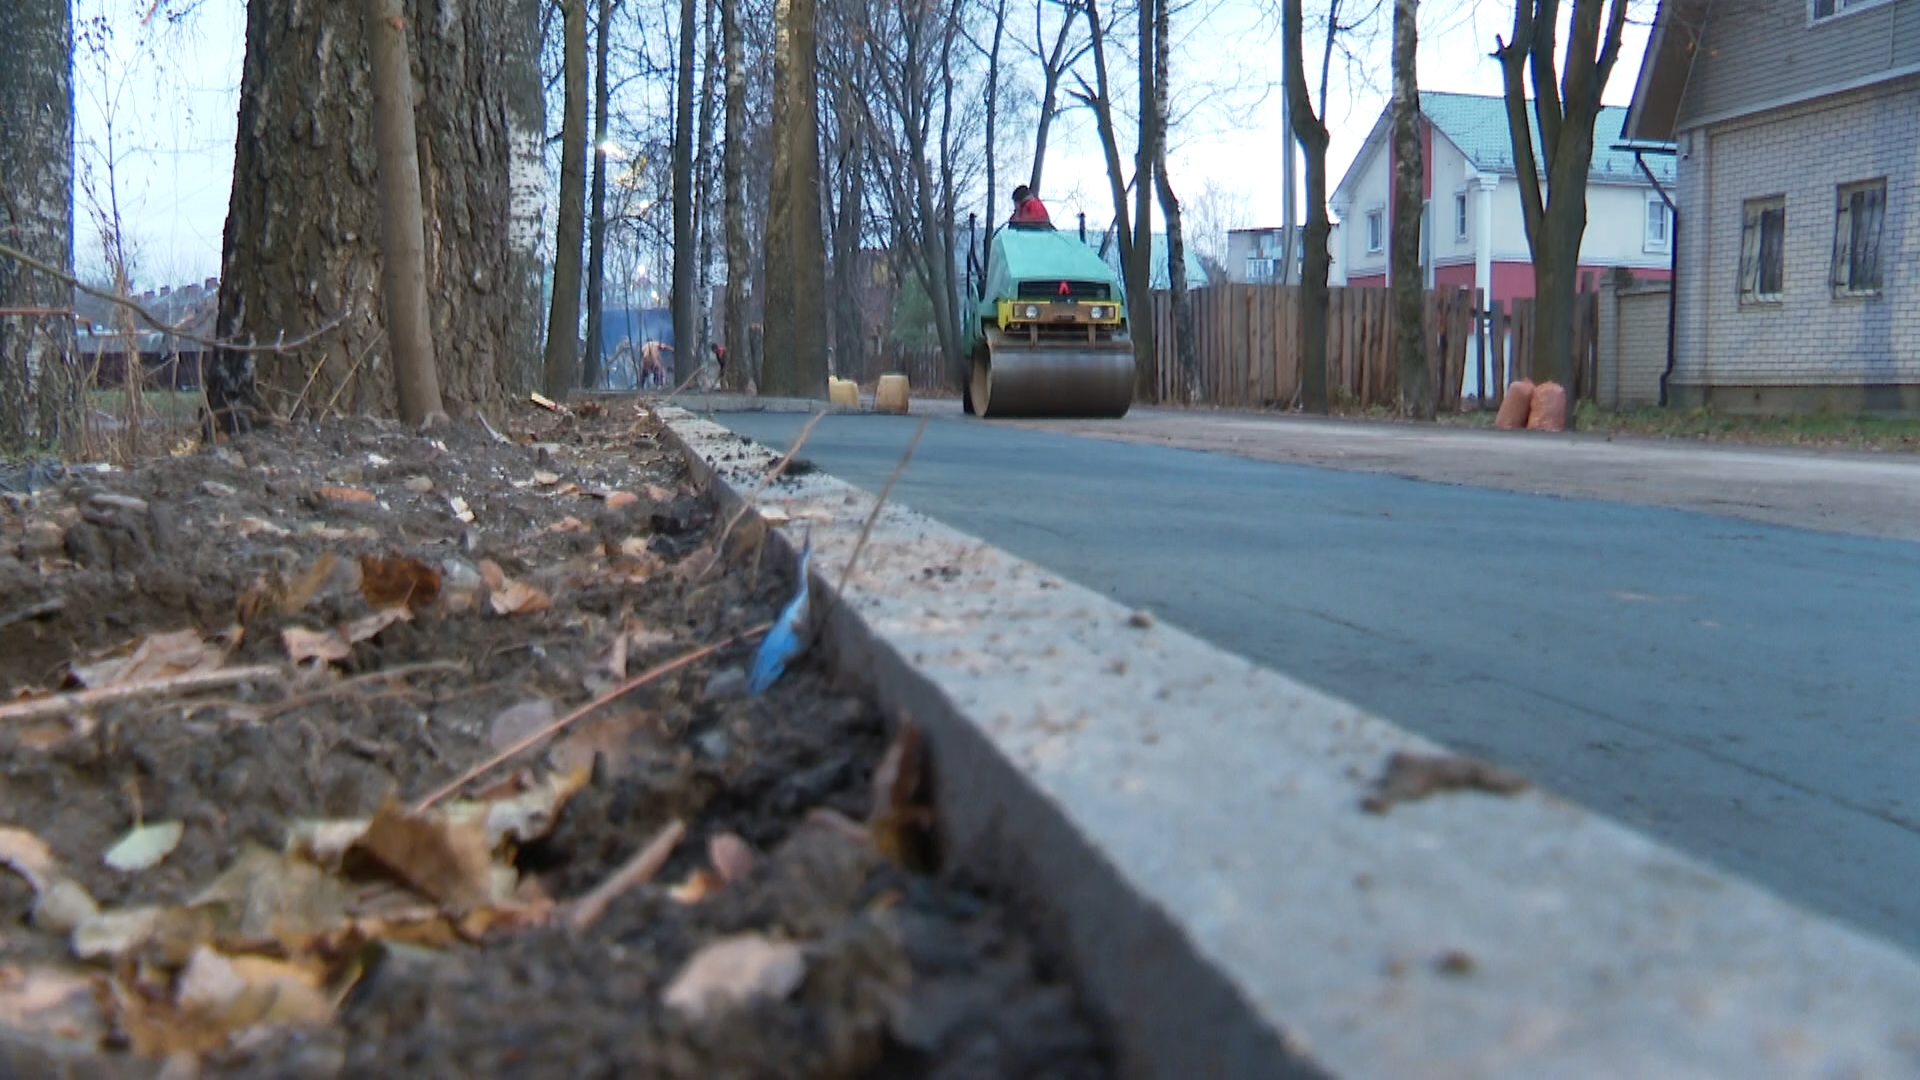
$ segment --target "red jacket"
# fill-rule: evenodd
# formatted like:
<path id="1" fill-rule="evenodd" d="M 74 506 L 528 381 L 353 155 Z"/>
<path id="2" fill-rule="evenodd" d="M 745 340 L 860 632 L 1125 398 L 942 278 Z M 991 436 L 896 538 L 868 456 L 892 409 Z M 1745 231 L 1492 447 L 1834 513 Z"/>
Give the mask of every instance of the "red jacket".
<path id="1" fill-rule="evenodd" d="M 1018 203 L 1011 220 L 1012 224 L 1026 224 L 1051 225 L 1050 216 L 1038 196 L 1030 196 Z"/>

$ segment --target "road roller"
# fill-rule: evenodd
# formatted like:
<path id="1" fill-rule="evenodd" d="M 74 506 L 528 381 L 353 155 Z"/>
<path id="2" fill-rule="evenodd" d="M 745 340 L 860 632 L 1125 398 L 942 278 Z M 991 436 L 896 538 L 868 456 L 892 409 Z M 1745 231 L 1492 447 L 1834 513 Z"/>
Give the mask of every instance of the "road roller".
<path id="1" fill-rule="evenodd" d="M 1121 417 L 1131 405 L 1135 369 L 1122 282 L 1105 261 L 1079 237 L 1042 225 L 1007 224 L 991 234 L 985 266 L 970 258 L 966 282 L 970 315 L 965 321 L 968 368 L 961 379 L 965 412 L 983 417 Z"/>

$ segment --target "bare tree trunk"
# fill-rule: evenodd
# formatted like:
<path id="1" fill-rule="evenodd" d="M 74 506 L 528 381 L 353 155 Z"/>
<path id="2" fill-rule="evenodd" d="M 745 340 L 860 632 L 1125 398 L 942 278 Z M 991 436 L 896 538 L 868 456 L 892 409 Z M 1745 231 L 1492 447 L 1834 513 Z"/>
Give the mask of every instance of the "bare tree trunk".
<path id="1" fill-rule="evenodd" d="M 674 380 L 677 385 L 690 379 L 699 369 L 696 317 L 697 250 L 693 216 L 694 100 L 694 60 L 696 53 L 696 0 L 680 0 L 680 31 L 676 88 L 676 112 L 673 148 L 673 248 L 672 313 L 675 342 Z"/>
<path id="2" fill-rule="evenodd" d="M 762 392 L 772 395 L 825 398 L 827 390 L 826 327 L 821 284 L 825 268 L 819 178 L 816 61 L 817 0 L 776 0 L 776 88 L 773 113 L 774 153 L 767 247 L 767 288 Z"/>
<path id="3" fill-rule="evenodd" d="M 991 226 L 997 219 L 995 204 L 999 186 L 997 129 L 1001 71 L 1000 56 L 1004 36 L 1007 0 L 995 0 L 993 30 L 987 55 L 988 67 L 984 93 L 985 121 L 986 184 L 985 221 Z M 1037 179 L 1031 182 L 1037 192 Z"/>
<path id="4" fill-rule="evenodd" d="M 1330 258 L 1326 160 L 1330 138 L 1323 119 L 1315 112 L 1306 81 L 1304 61 L 1304 17 L 1302 0 L 1283 0 L 1283 72 L 1292 137 L 1300 144 L 1307 163 L 1306 193 L 1308 216 L 1303 257 L 1301 294 L 1302 312 L 1301 399 L 1304 411 L 1322 416 L 1328 411 L 1326 357 Z M 1321 102 L 1325 103 L 1325 78 L 1338 21 L 1338 0 L 1328 13 L 1328 30 L 1323 60 Z"/>
<path id="5" fill-rule="evenodd" d="M 716 96 L 713 91 L 720 60 L 720 40 L 716 23 L 716 0 L 705 0 L 702 32 L 705 44 L 701 74 L 695 216 L 698 239 L 698 271 L 696 276 L 697 316 L 697 338 L 693 352 L 703 370 L 710 356 L 714 213 L 712 205 L 712 195 L 716 171 L 714 167 Z"/>
<path id="6" fill-rule="evenodd" d="M 1556 79 L 1558 0 L 1518 0 L 1512 39 L 1500 43 L 1495 55 L 1502 63 L 1510 138 L 1515 149 L 1515 171 L 1535 275 L 1534 375 L 1539 381 L 1552 380 L 1572 388 L 1573 358 L 1572 330 L 1580 248 L 1586 224 L 1586 192 L 1592 159 L 1594 129 L 1603 92 L 1619 54 L 1626 20 L 1626 0 L 1575 0 L 1566 50 L 1564 75 Z M 1527 117 L 1525 80 L 1530 73 L 1534 90 L 1534 108 L 1547 175 L 1544 192 Z M 1573 397 L 1569 392 L 1567 426 L 1571 429 Z"/>
<path id="7" fill-rule="evenodd" d="M 545 393 L 552 398 L 565 398 L 576 384 L 580 304 L 587 93 L 585 0 L 561 0 L 563 12 L 563 76 L 565 97 L 562 134 L 561 190 L 557 226 L 553 293 L 549 317 L 543 381 Z"/>
<path id="8" fill-rule="evenodd" d="M 444 417 L 437 374 L 426 283 L 424 230 L 409 54 L 401 0 L 364 0 L 363 11 L 369 46 L 382 224 L 382 274 L 387 322 L 402 421 L 418 427 Z"/>
<path id="9" fill-rule="evenodd" d="M 73 267 L 73 112 L 71 7 L 67 0 L 28 0 L 10 5 L 7 28 L 0 32 L 0 241 L 70 274 Z M 0 315 L 0 456 L 24 453 L 47 442 L 75 450 L 82 432 L 83 379 L 73 347 L 71 319 L 56 315 Z M 0 308 L 60 310 L 70 307 L 71 289 L 0 255 Z"/>
<path id="10" fill-rule="evenodd" d="M 1138 53 L 1137 62 L 1139 134 L 1134 163 L 1134 239 L 1130 254 L 1137 264 L 1131 276 L 1144 284 L 1136 298 L 1130 285 L 1129 298 L 1138 315 L 1129 315 L 1136 362 L 1135 402 L 1152 402 L 1158 399 L 1158 358 L 1152 289 L 1153 239 L 1151 216 L 1154 164 L 1153 150 L 1158 137 L 1158 116 L 1155 99 L 1154 57 L 1156 53 L 1154 12 L 1156 5 L 1152 0 L 1138 0 Z"/>
<path id="11" fill-rule="evenodd" d="M 1070 48 L 1074 23 L 1083 10 L 1082 0 L 1066 0 L 1062 5 L 1062 21 L 1049 51 L 1041 53 L 1045 40 L 1041 30 L 1041 12 L 1047 6 L 1041 2 L 1035 4 L 1035 53 L 1042 60 L 1043 86 L 1035 128 L 1035 142 L 1032 166 L 1028 184 L 1037 192 L 1041 190 L 1044 162 L 1049 140 L 1051 125 L 1059 110 L 1060 83 L 1066 72 L 1089 48 L 1084 44 L 1077 48 Z"/>
<path id="12" fill-rule="evenodd" d="M 379 209 L 375 188 L 370 78 L 363 21 L 358 5 L 250 0 L 234 169 L 216 331 L 221 337 L 267 343 L 338 324 L 307 348 L 281 354 L 218 350 L 206 375 L 208 404 L 227 429 L 245 425 L 260 406 L 284 415 L 335 412 L 393 414 L 398 400 L 379 294 Z M 523 125 L 539 118 L 540 86 L 526 0 L 468 0 L 459 19 L 420 18 L 418 0 L 406 0 L 411 40 L 428 294 L 438 299 L 430 314 L 444 404 L 495 403 L 524 382 L 531 328 L 538 320 L 537 284 L 526 231 L 539 195 L 524 184 L 527 149 L 540 143 Z"/>
<path id="13" fill-rule="evenodd" d="M 1402 412 L 1417 418 L 1432 419 L 1434 403 L 1429 387 L 1425 347 L 1424 310 L 1425 292 L 1420 253 L 1424 211 L 1424 161 L 1416 69 L 1418 0 L 1395 0 L 1393 22 L 1392 148 L 1394 156 L 1391 270 L 1397 368 Z"/>
<path id="14" fill-rule="evenodd" d="M 606 224 L 605 213 L 609 99 L 608 64 L 610 24 L 617 5 L 610 0 L 600 0 L 595 42 L 593 163 L 590 198 L 589 249 L 587 273 L 587 336 L 581 383 L 587 389 L 598 389 L 602 374 Z"/>
<path id="15" fill-rule="evenodd" d="M 1185 247 L 1180 204 L 1171 186 L 1167 165 L 1167 129 L 1169 122 L 1170 0 L 1151 0 L 1155 11 L 1155 40 L 1153 148 L 1156 186 L 1167 233 L 1167 252 L 1176 355 L 1180 366 L 1180 394 L 1185 404 L 1197 404 L 1205 399 L 1205 388 L 1201 380 L 1185 262 Z"/>
<path id="16" fill-rule="evenodd" d="M 739 10 L 740 0 L 720 0 L 725 54 L 725 138 L 723 154 L 724 245 L 727 269 L 724 315 L 723 343 L 726 354 L 722 383 L 727 389 L 746 390 L 751 378 L 748 341 L 748 289 L 751 273 L 746 224 L 745 163 L 746 127 L 746 73 Z"/>
<path id="17" fill-rule="evenodd" d="M 547 192 L 545 149 L 547 116 L 544 83 L 539 65 L 542 48 L 541 17 L 545 0 L 504 0 L 501 29 L 501 63 L 493 79 L 503 87 L 507 147 L 509 260 L 502 294 L 504 311 L 500 381 L 508 390 L 524 392 L 540 383 L 545 325 L 545 261 L 542 252 Z M 440 357 L 443 378 L 451 365 L 448 357 Z"/>

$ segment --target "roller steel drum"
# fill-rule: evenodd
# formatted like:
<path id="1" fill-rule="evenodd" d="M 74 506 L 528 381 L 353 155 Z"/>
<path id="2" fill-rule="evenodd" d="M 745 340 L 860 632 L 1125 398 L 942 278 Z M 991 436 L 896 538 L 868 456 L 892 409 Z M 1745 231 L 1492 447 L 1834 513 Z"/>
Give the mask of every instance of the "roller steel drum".
<path id="1" fill-rule="evenodd" d="M 975 414 L 985 418 L 1039 417 L 1079 417 L 1118 418 L 1130 409 L 1135 372 L 1133 352 L 1123 339 L 1117 347 L 1099 348 L 1065 345 L 1015 346 L 997 342 L 990 350 L 990 359 L 974 361 L 970 388 Z"/>

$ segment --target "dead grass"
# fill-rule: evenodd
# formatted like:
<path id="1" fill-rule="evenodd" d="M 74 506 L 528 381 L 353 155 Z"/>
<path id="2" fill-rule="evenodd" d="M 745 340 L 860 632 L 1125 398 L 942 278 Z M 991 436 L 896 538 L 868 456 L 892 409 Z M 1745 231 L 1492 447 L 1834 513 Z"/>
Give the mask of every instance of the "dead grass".
<path id="1" fill-rule="evenodd" d="M 1739 416 L 1703 409 L 1682 410 L 1653 407 L 1609 410 L 1584 402 L 1577 406 L 1574 428 L 1579 432 L 1649 438 L 1759 445 L 1889 451 L 1920 453 L 1920 418 L 1822 414 L 1781 417 Z M 1491 428 L 1493 411 L 1441 416 L 1441 422 L 1453 426 Z"/>

